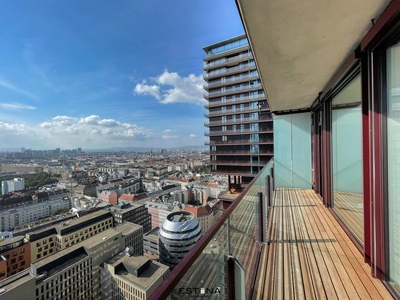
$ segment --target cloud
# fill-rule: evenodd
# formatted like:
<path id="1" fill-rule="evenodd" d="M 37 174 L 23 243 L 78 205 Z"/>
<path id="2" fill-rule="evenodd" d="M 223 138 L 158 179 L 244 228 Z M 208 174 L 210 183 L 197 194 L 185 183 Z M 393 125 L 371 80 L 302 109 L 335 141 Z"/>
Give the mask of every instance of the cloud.
<path id="1" fill-rule="evenodd" d="M 174 139 L 178 139 L 178 136 L 176 135 L 163 135 L 162 137 L 167 140 Z"/>
<path id="2" fill-rule="evenodd" d="M 146 81 L 143 81 L 142 84 L 139 83 L 135 86 L 134 91 L 137 94 L 150 95 L 154 97 L 158 100 L 160 100 L 160 91 L 159 86 L 153 85 L 151 86 L 146 84 Z"/>
<path id="3" fill-rule="evenodd" d="M 135 94 L 151 95 L 156 98 L 159 102 L 164 104 L 179 103 L 186 103 L 201 104 L 205 103 L 203 96 L 203 87 L 204 81 L 201 75 L 197 76 L 191 74 L 186 77 L 181 77 L 178 73 L 165 70 L 162 74 L 155 78 L 150 79 L 156 83 L 155 85 L 147 85 L 145 79 L 141 84 L 137 84 L 134 89 Z"/>
<path id="4" fill-rule="evenodd" d="M 27 105 L 19 103 L 0 103 L 0 107 L 1 107 L 7 110 L 18 110 L 25 109 L 32 110 L 36 109 L 36 107 L 29 105 Z"/>
<path id="5" fill-rule="evenodd" d="M 0 79 L 0 86 L 14 91 L 24 95 L 32 99 L 39 101 L 41 100 L 39 97 L 29 92 L 17 87 L 14 85 L 6 81 Z"/>
<path id="6" fill-rule="evenodd" d="M 176 132 L 176 130 L 168 129 L 167 129 L 162 132 L 169 134 L 167 133 L 172 133 Z"/>
<path id="7" fill-rule="evenodd" d="M 76 147 L 88 147 L 97 148 L 134 146 L 143 141 L 147 141 L 152 134 L 150 130 L 144 128 L 132 123 L 125 123 L 112 119 L 106 119 L 96 115 L 92 115 L 87 117 L 57 116 L 52 118 L 44 122 L 34 125 L 15 124 L 0 122 L 0 140 L 4 141 L 1 147 L 12 147 L 30 145 L 40 145 L 37 147 L 42 149 L 48 145 L 50 147 L 60 147 L 69 149 Z"/>
<path id="8" fill-rule="evenodd" d="M 190 138 L 196 138 L 198 136 L 194 134 L 190 134 L 189 137 Z"/>
<path id="9" fill-rule="evenodd" d="M 51 132 L 60 134 L 64 133 L 71 134 L 84 134 L 88 135 L 95 134 L 103 135 L 108 138 L 120 137 L 125 138 L 136 138 L 142 140 L 148 137 L 145 129 L 134 124 L 124 123 L 119 122 L 113 119 L 103 119 L 96 115 L 91 115 L 91 116 L 79 118 L 66 116 L 57 116 L 48 121 L 39 124 L 39 127 L 44 128 Z"/>

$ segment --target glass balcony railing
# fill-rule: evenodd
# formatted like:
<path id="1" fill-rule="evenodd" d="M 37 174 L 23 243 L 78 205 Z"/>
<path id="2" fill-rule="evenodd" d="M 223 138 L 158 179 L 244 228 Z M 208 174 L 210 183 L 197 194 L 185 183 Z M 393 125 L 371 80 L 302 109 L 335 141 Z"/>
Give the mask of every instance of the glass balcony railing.
<path id="1" fill-rule="evenodd" d="M 196 299 L 202 297 L 209 299 L 251 299 L 260 257 L 260 245 L 268 242 L 267 222 L 268 210 L 273 192 L 273 159 L 271 159 L 260 172 L 230 206 L 226 209 L 206 234 L 198 241 L 196 245 L 184 258 L 148 299 Z"/>

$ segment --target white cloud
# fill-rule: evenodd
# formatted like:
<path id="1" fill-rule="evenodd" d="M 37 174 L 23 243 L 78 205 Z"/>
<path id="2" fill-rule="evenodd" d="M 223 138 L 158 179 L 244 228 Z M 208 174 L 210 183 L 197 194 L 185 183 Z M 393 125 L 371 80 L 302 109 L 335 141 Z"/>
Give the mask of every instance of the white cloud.
<path id="1" fill-rule="evenodd" d="M 34 126 L 22 124 L 15 124 L 0 122 L 0 140 L 4 141 L 1 146 L 4 147 L 11 147 L 31 145 L 40 145 L 36 147 L 42 149 L 48 145 L 51 147 L 60 147 L 69 149 L 75 147 L 86 147 L 97 148 L 135 146 L 148 139 L 152 135 L 151 131 L 137 125 L 129 123 L 125 123 L 112 119 L 104 119 L 96 115 L 89 116 L 80 118 L 68 116 L 58 116 Z"/>
<path id="2" fill-rule="evenodd" d="M 186 77 L 181 77 L 178 73 L 165 70 L 162 74 L 157 77 L 151 79 L 157 83 L 157 85 L 147 85 L 145 80 L 141 84 L 137 84 L 134 90 L 136 94 L 152 95 L 161 103 L 165 104 L 176 103 L 186 103 L 203 104 L 205 101 L 203 97 L 203 87 L 204 81 L 201 75 L 197 76 L 191 74 Z"/>
<path id="3" fill-rule="evenodd" d="M 168 129 L 167 129 L 162 132 L 166 133 L 167 133 L 167 134 L 176 132 L 176 130 Z"/>
<path id="4" fill-rule="evenodd" d="M 135 86 L 134 91 L 137 94 L 150 95 L 154 97 L 159 100 L 160 100 L 160 91 L 159 86 L 155 85 L 147 85 L 145 80 L 144 82 L 143 80 L 142 84 L 139 83 Z"/>
<path id="5" fill-rule="evenodd" d="M 16 110 L 25 109 L 32 110 L 36 109 L 36 107 L 29 105 L 18 103 L 0 103 L 0 107 L 1 107 L 7 110 Z"/>
<path id="6" fill-rule="evenodd" d="M 194 134 L 190 134 L 189 137 L 192 138 L 196 138 L 198 136 Z"/>
<path id="7" fill-rule="evenodd" d="M 163 135 L 162 137 L 167 140 L 176 139 L 178 139 L 178 136 L 176 135 Z"/>

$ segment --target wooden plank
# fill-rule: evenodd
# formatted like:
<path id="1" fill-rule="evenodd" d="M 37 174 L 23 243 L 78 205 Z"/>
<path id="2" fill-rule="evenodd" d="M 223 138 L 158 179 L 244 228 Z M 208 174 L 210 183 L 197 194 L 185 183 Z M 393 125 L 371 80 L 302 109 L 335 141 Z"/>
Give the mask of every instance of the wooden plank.
<path id="1" fill-rule="evenodd" d="M 370 267 L 364 263 L 362 256 L 328 209 L 324 207 L 319 199 L 312 190 L 302 190 L 277 188 L 274 197 L 274 206 L 271 211 L 269 223 L 270 245 L 263 247 L 261 262 L 265 267 L 260 267 L 257 277 L 258 282 L 254 299 L 356 299 L 392 299 L 390 295 L 382 283 L 370 276 Z M 351 207 L 351 203 L 345 203 L 346 207 Z"/>
<path id="2" fill-rule="evenodd" d="M 292 256 L 291 258 L 293 262 L 292 266 L 293 278 L 294 299 L 306 299 L 306 294 L 304 290 L 306 289 L 310 289 L 310 285 L 307 280 L 303 284 L 303 279 L 301 271 L 300 255 L 300 251 L 301 245 L 297 244 L 297 239 L 296 228 L 298 231 L 298 222 L 302 220 L 294 219 L 293 208 L 294 204 L 291 197 L 290 193 L 287 198 L 289 207 L 288 212 L 289 216 L 289 221 L 292 225 L 290 229 L 290 237 L 289 241 L 291 248 L 292 252 Z M 309 295 L 308 299 L 311 299 L 311 295 Z"/>
<path id="3" fill-rule="evenodd" d="M 328 230 L 330 229 L 325 226 L 325 219 L 326 214 L 322 212 L 318 211 L 322 206 L 317 204 L 313 210 L 314 214 L 310 214 L 310 219 L 313 220 L 314 228 L 318 228 L 320 236 L 321 242 L 318 243 L 323 254 L 323 257 L 328 270 L 329 270 L 329 275 L 331 279 L 335 289 L 335 291 L 339 299 L 344 299 L 348 298 L 357 300 L 358 296 L 354 289 L 353 285 L 346 285 L 347 275 L 343 266 L 340 260 L 333 245 L 339 243 L 335 240 L 335 236 Z M 309 197 L 309 195 L 304 193 L 304 191 L 299 191 L 299 193 L 303 193 L 304 197 Z M 350 297 L 350 293 L 353 297 L 356 296 L 356 298 Z"/>
<path id="4" fill-rule="evenodd" d="M 327 210 L 327 209 L 321 206 L 320 210 L 326 210 L 326 220 L 327 226 L 330 226 L 331 230 L 334 232 L 335 236 L 339 242 L 342 250 L 340 258 L 347 258 L 355 272 L 356 275 L 359 279 L 358 284 L 355 284 L 354 286 L 359 294 L 361 293 L 360 297 L 363 299 L 366 297 L 365 294 L 366 291 L 371 299 L 385 299 L 388 295 L 390 300 L 392 298 L 386 289 L 383 285 L 379 280 L 373 278 L 370 274 L 370 267 L 364 263 L 362 256 L 358 250 L 347 235 L 334 218 Z M 385 289 L 379 289 L 382 291 L 378 293 L 375 283 L 378 284 Z M 347 273 L 351 271 L 350 267 L 349 269 L 346 269 Z M 308 191 L 308 193 L 312 193 L 312 191 Z M 351 280 L 355 279 L 353 276 Z"/>

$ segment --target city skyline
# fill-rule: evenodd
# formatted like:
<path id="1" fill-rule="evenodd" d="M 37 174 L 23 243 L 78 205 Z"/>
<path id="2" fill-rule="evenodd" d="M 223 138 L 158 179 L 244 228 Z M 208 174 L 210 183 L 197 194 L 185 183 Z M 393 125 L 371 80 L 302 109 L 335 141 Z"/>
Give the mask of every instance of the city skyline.
<path id="1" fill-rule="evenodd" d="M 194 2 L 178 1 L 174 7 L 166 3 L 153 1 L 119 2 L 117 6 L 100 2 L 95 6 L 78 2 L 65 4 L 44 1 L 34 5 L 29 3 L 4 3 L 4 11 L 8 12 L 0 21 L 1 26 L 9 30 L 0 33 L 4 46 L 0 51 L 2 62 L 0 70 L 0 130 L 1 148 L 16 148 L 49 149 L 57 147 L 68 149 L 79 147 L 92 149 L 118 147 L 154 147 L 163 148 L 204 145 L 204 109 L 202 69 L 203 51 L 201 47 L 244 33 L 234 1 L 227 0 L 216 3 L 209 1 Z"/>

